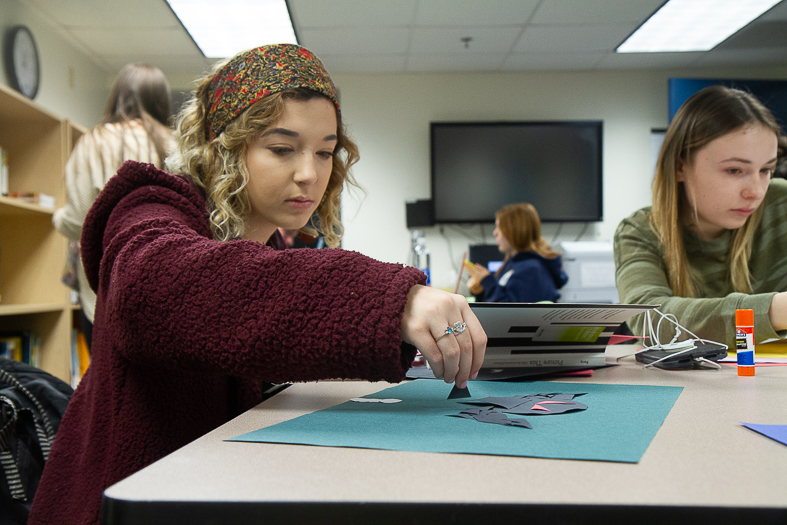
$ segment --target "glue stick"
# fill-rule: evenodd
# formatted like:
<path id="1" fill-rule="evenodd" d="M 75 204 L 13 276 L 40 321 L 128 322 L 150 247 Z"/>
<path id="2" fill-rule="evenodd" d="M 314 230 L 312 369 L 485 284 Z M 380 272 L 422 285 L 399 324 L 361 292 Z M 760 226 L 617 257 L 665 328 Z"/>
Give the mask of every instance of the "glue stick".
<path id="1" fill-rule="evenodd" d="M 755 351 L 754 338 L 754 319 L 753 310 L 749 309 L 738 309 L 736 312 L 736 331 L 735 335 L 737 359 L 737 368 L 739 376 L 755 376 L 755 366 L 754 355 Z"/>

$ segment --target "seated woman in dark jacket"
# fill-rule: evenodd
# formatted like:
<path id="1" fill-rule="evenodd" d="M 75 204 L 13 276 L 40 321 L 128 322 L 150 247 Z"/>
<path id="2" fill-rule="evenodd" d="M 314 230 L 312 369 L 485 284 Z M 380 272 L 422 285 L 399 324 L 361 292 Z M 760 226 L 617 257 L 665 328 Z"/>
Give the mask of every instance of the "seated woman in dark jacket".
<path id="1" fill-rule="evenodd" d="M 467 284 L 472 294 L 481 295 L 482 302 L 522 302 L 557 301 L 560 296 L 558 289 L 566 284 L 568 277 L 562 269 L 562 259 L 541 236 L 541 223 L 536 209 L 528 203 L 506 205 L 496 213 L 496 227 L 494 232 L 500 252 L 505 255 L 504 263 L 494 275 L 479 265 L 466 264 L 466 269 L 471 276 Z"/>

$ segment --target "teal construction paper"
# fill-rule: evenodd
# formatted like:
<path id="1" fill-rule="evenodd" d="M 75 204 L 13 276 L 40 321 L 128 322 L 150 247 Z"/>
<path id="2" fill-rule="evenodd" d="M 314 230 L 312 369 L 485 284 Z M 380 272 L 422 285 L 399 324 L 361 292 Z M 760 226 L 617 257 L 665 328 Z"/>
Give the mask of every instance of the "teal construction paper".
<path id="1" fill-rule="evenodd" d="M 228 440 L 427 452 L 484 454 L 624 462 L 635 463 L 639 461 L 682 391 L 682 387 L 564 383 L 552 382 L 469 382 L 472 398 L 447 400 L 452 385 L 432 380 L 415 380 L 366 396 L 370 398 L 397 398 L 403 401 L 389 404 L 348 402 L 232 438 Z M 588 410 L 552 415 L 525 416 L 533 429 L 482 423 L 467 418 L 447 417 L 470 406 L 460 402 L 487 397 L 502 397 L 540 393 L 585 393 L 575 400 L 587 405 Z"/>

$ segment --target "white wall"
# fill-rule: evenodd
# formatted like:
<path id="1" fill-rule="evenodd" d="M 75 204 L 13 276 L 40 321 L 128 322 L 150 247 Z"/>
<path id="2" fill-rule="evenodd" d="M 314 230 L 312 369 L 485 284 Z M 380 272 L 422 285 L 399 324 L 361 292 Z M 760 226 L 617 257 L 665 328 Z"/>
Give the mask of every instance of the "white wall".
<path id="1" fill-rule="evenodd" d="M 100 67 L 88 56 L 60 35 L 47 20 L 46 16 L 30 3 L 19 0 L 0 0 L 0 35 L 3 39 L 7 31 L 16 24 L 24 24 L 31 30 L 37 44 L 41 66 L 41 80 L 39 90 L 34 102 L 61 117 L 67 118 L 89 129 L 101 121 L 104 105 L 108 97 L 111 80 L 114 75 L 109 74 Z M 4 67 L 0 79 L 5 86 L 9 85 Z"/>
<path id="2" fill-rule="evenodd" d="M 355 250 L 384 261 L 406 263 L 410 246 L 410 233 L 405 226 L 405 200 L 430 198 L 429 165 L 429 121 L 475 120 L 603 120 L 603 186 L 604 222 L 590 224 L 581 240 L 611 240 L 619 222 L 634 211 L 649 204 L 652 173 L 651 128 L 666 128 L 668 121 L 667 84 L 670 76 L 695 76 L 737 78 L 787 78 L 787 69 L 775 70 L 677 71 L 631 71 L 495 73 L 489 74 L 333 74 L 341 96 L 343 117 L 360 149 L 361 159 L 353 173 L 368 194 L 345 197 L 343 202 L 344 248 Z M 493 242 L 492 225 L 480 226 L 451 226 L 426 228 L 427 245 L 431 250 L 433 285 L 453 289 L 460 260 L 469 243 Z M 585 225 L 576 223 L 544 224 L 543 235 L 549 241 L 575 240 Z"/>

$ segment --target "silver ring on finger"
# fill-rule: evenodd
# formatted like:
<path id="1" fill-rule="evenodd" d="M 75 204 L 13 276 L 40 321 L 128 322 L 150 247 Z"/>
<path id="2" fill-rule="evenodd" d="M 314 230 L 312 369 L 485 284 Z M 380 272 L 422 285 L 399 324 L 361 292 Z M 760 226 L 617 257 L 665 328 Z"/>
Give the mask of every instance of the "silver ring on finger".
<path id="1" fill-rule="evenodd" d="M 459 321 L 452 326 L 446 327 L 445 332 L 435 339 L 436 342 L 447 335 L 456 335 L 460 334 L 465 331 L 466 327 L 466 323 Z"/>

